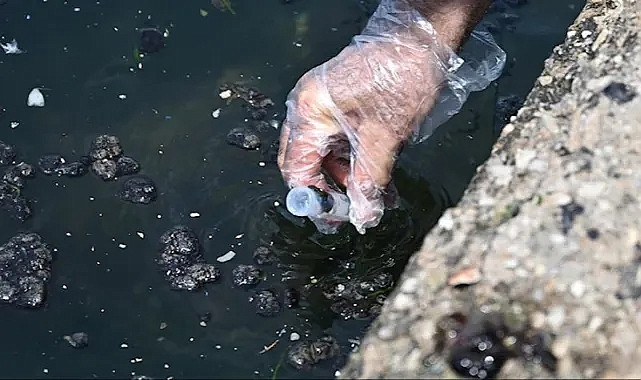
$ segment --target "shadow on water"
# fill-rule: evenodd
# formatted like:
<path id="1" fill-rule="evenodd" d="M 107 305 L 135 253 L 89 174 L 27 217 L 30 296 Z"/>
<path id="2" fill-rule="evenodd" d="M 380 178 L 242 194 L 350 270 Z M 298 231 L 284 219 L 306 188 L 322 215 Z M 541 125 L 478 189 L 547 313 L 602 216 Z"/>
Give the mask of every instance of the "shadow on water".
<path id="1" fill-rule="evenodd" d="M 486 159 L 503 122 L 497 121 L 494 110 L 498 99 L 514 109 L 531 87 L 553 45 L 561 41 L 581 2 L 536 1 L 488 17 L 510 59 L 507 73 L 489 90 L 473 95 L 461 113 L 437 131 L 427 143 L 406 149 L 394 177 L 402 200 L 400 209 L 386 213 L 381 225 L 362 236 L 348 226 L 332 237 L 319 234 L 308 221 L 292 217 L 282 207 L 285 188 L 268 146 L 279 137 L 277 129 L 262 132 L 263 149 L 248 152 L 225 143 L 227 131 L 244 123 L 246 115 L 237 102 L 227 106 L 218 96 L 219 84 L 242 80 L 274 98 L 276 119 L 282 119 L 286 94 L 302 73 L 337 53 L 364 24 L 376 1 L 232 1 L 236 15 L 214 9 L 207 0 L 190 3 L 152 0 L 83 3 L 77 6 L 66 2 L 9 1 L 0 6 L 1 42 L 16 38 L 28 54 L 0 56 L 0 139 L 17 147 L 21 159 L 34 164 L 44 153 L 59 153 L 71 160 L 85 154 L 93 137 L 104 132 L 119 136 L 125 152 L 140 161 L 143 173 L 154 179 L 160 192 L 157 202 L 144 206 L 125 203 L 113 196 L 121 182 L 105 183 L 92 175 L 74 179 L 39 176 L 28 182 L 24 192 L 33 202 L 34 215 L 22 225 L 0 214 L 0 242 L 23 230 L 38 232 L 56 251 L 46 305 L 37 310 L 23 310 L 0 304 L 3 326 L 0 343 L 4 377 L 127 377 L 140 374 L 155 377 L 270 377 L 277 367 L 277 377 L 329 377 L 340 367 L 347 353 L 356 346 L 412 254 L 446 207 L 458 202 L 476 167 Z M 238 254 L 232 261 L 220 264 L 221 280 L 193 293 L 170 291 L 155 263 L 159 235 L 176 224 L 185 224 L 197 231 L 208 262 L 232 249 Z M 337 338 L 341 355 L 302 373 L 283 362 L 292 332 L 312 341 L 327 333 Z M 235 289 L 231 272 L 236 265 L 253 263 L 252 253 L 259 245 L 271 248 L 279 263 L 262 266 L 263 280 L 255 289 Z M 273 289 L 281 298 L 291 288 L 300 293 L 300 305 L 269 318 L 256 315 L 252 294 L 260 289 Z M 166 48 L 141 60 L 142 70 L 133 54 L 140 28 L 153 26 L 169 32 Z M 24 103 L 30 88 L 44 86 L 47 105 L 41 109 L 27 108 Z M 89 346 L 81 350 L 72 349 L 61 337 L 77 331 L 89 333 Z M 210 114 L 219 107 L 223 110 L 216 120 Z M 21 122 L 17 129 L 7 127 L 13 120 Z M 259 353 L 278 339 L 272 349 Z"/>

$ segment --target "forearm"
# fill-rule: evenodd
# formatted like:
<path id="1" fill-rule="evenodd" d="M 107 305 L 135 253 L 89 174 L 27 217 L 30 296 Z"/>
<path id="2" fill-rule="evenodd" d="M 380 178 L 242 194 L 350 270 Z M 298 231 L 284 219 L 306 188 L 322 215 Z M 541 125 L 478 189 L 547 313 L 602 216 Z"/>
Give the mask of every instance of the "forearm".
<path id="1" fill-rule="evenodd" d="M 426 18 L 433 26 L 439 35 L 443 42 L 447 43 L 453 50 L 457 50 L 484 15 L 492 0 L 407 0 L 409 4 Z"/>

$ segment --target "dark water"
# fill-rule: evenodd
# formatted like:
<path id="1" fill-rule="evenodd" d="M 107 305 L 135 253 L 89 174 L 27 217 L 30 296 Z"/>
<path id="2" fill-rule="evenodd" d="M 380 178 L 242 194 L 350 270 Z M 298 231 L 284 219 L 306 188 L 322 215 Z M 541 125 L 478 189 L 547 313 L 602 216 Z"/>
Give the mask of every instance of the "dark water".
<path id="1" fill-rule="evenodd" d="M 494 108 L 498 96 L 527 93 L 552 47 L 563 39 L 566 27 L 578 12 L 581 1 L 538 0 L 513 11 L 520 17 L 496 36 L 510 57 L 509 69 L 497 85 L 471 98 L 463 112 L 443 127 L 425 144 L 406 150 L 394 178 L 403 201 L 401 209 L 387 214 L 379 227 L 360 237 L 350 227 L 336 236 L 320 236 L 309 223 L 291 218 L 276 202 L 286 193 L 277 168 L 267 152 L 241 150 L 225 143 L 226 132 L 242 123 L 245 114 L 237 104 L 226 107 L 217 94 L 220 83 L 240 80 L 259 88 L 276 102 L 275 112 L 282 114 L 285 95 L 304 71 L 336 54 L 363 25 L 372 6 L 348 0 L 233 1 L 235 15 L 221 12 L 205 1 L 45 1 L 0 0 L 0 37 L 5 43 L 15 37 L 28 54 L 0 57 L 0 139 L 17 147 L 21 159 L 34 164 L 44 153 L 60 153 L 71 159 L 86 153 L 92 139 L 103 132 L 119 136 L 126 153 L 140 160 L 143 173 L 156 180 L 161 196 L 149 206 L 128 204 L 113 196 L 120 183 L 106 183 L 92 175 L 69 179 L 40 175 L 27 183 L 25 194 L 32 201 L 34 216 L 22 224 L 0 213 L 0 242 L 26 229 L 38 233 L 57 250 L 46 305 L 39 310 L 22 310 L 0 304 L 0 377 L 129 377 L 136 374 L 154 377 L 270 377 L 276 368 L 278 377 L 329 377 L 342 365 L 342 355 L 302 373 L 283 362 L 291 331 L 313 340 L 326 333 L 336 337 L 344 355 L 363 334 L 371 319 L 347 320 L 333 312 L 320 287 L 370 279 L 384 272 L 397 279 L 409 255 L 419 247 L 423 237 L 445 208 L 460 197 L 474 170 L 486 158 L 496 134 Z M 197 231 L 209 263 L 232 248 L 238 255 L 231 261 L 220 265 L 222 279 L 192 293 L 170 291 L 155 263 L 159 235 L 176 224 L 185 224 Z M 266 279 L 257 289 L 270 288 L 281 294 L 290 286 L 304 292 L 300 307 L 271 318 L 259 317 L 249 299 L 253 292 L 232 287 L 231 272 L 236 265 L 251 263 L 253 250 L 260 245 L 271 246 L 282 264 L 263 268 Z M 156 26 L 169 31 L 166 49 L 142 59 L 143 68 L 138 70 L 134 54 L 140 27 Z M 89 333 L 89 346 L 81 350 L 72 349 L 61 337 L 79 330 Z M 45 87 L 46 107 L 26 108 L 26 96 L 33 87 Z M 265 146 L 278 137 L 276 129 L 262 133 Z M 281 336 L 279 343 L 263 355 L 258 352 Z M 199 326 L 200 315 L 212 313 L 206 327 Z M 210 112 L 223 106 L 220 118 L 213 119 Z M 11 121 L 21 122 L 17 129 L 8 128 Z M 200 212 L 200 218 L 189 218 L 190 212 Z"/>

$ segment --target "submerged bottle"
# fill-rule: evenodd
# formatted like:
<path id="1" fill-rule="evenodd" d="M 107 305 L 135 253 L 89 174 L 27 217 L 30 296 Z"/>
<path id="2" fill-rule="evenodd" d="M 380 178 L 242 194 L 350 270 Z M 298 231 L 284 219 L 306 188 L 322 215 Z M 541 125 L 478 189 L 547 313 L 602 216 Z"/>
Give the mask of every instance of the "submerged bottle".
<path id="1" fill-rule="evenodd" d="M 315 219 L 322 219 L 336 221 L 349 221 L 349 199 L 346 195 L 336 192 L 328 192 L 320 189 L 314 186 L 300 186 L 290 190 L 286 198 L 286 206 L 289 212 L 296 216 L 303 217 L 309 217 Z"/>

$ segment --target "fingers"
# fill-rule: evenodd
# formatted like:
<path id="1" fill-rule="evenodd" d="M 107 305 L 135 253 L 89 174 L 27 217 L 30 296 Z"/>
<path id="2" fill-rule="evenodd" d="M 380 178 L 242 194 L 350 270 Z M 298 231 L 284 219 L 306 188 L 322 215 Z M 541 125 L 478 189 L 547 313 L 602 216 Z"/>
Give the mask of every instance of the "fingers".
<path id="1" fill-rule="evenodd" d="M 384 190 L 391 181 L 391 175 L 401 142 L 400 138 L 380 128 L 369 128 L 362 125 L 354 139 L 351 169 L 347 183 L 347 194 L 350 199 L 350 221 L 360 233 L 364 234 L 366 229 L 378 225 L 384 212 Z"/>
<path id="2" fill-rule="evenodd" d="M 320 135 L 319 131 L 304 125 L 299 125 L 294 129 L 288 120 L 283 125 L 283 129 L 281 136 L 278 160 L 278 164 L 284 179 L 289 187 L 306 186 L 316 186 L 323 189 L 327 189 L 328 185 L 321 172 L 322 163 L 324 158 L 323 154 L 326 136 Z"/>
<path id="3" fill-rule="evenodd" d="M 324 159 L 330 150 L 329 146 L 337 129 L 331 118 L 327 116 L 328 112 L 324 109 L 327 102 L 323 97 L 323 92 L 319 90 L 313 79 L 308 79 L 304 77 L 292 92 L 291 99 L 287 101 L 288 115 L 282 127 L 278 160 L 279 167 L 285 180 L 290 187 L 313 185 L 328 191 L 329 187 L 321 171 Z"/>

